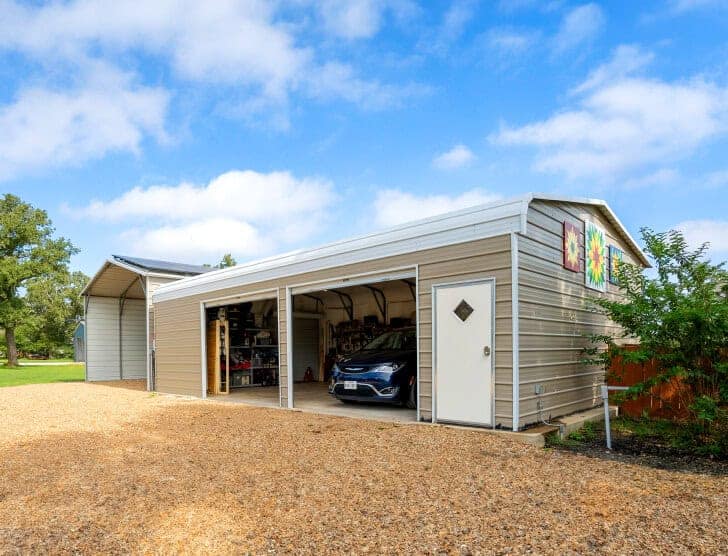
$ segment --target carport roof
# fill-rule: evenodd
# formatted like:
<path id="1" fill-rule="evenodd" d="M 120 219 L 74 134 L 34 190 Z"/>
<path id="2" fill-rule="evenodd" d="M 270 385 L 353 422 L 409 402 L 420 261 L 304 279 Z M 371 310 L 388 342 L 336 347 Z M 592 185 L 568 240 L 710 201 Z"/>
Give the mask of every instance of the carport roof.
<path id="1" fill-rule="evenodd" d="M 296 251 L 194 276 L 160 287 L 153 295 L 155 302 L 179 298 L 225 288 L 234 287 L 306 272 L 361 262 L 511 233 L 526 233 L 528 209 L 532 201 L 541 200 L 593 206 L 597 208 L 629 246 L 641 264 L 646 267 L 650 266 L 648 259 L 637 243 L 604 200 L 534 193 L 524 195 L 489 203 L 406 223 L 396 227 L 355 238 L 343 240 L 316 248 Z"/>
<path id="2" fill-rule="evenodd" d="M 143 299 L 147 296 L 138 278 L 147 276 L 178 279 L 197 275 L 212 270 L 208 267 L 157 260 L 117 255 L 112 255 L 97 272 L 82 291 L 82 295 L 89 295 L 107 297 L 118 297 L 123 296 L 134 299 Z"/>
<path id="3" fill-rule="evenodd" d="M 113 259 L 117 260 L 147 271 L 152 272 L 172 273 L 180 275 L 187 275 L 192 276 L 214 270 L 210 267 L 158 260 L 118 255 L 112 255 Z"/>

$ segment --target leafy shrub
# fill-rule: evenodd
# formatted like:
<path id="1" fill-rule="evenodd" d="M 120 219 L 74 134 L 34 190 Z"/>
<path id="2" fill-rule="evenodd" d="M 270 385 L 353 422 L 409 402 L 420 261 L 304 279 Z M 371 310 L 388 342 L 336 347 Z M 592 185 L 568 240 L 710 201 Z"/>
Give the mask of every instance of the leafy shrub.
<path id="1" fill-rule="evenodd" d="M 610 369 L 615 360 L 643 364 L 649 361 L 656 362 L 656 373 L 629 388 L 624 397 L 633 399 L 653 391 L 654 386 L 679 380 L 684 403 L 688 411 L 679 436 L 681 442 L 708 453 L 726 453 L 728 421 L 728 274 L 724 269 L 725 263 L 713 264 L 705 258 L 707 243 L 695 250 L 689 249 L 683 235 L 677 231 L 658 233 L 643 228 L 642 233 L 646 252 L 655 263 L 655 278 L 651 277 L 643 268 L 625 262 L 618 268 L 618 281 L 622 295 L 620 299 L 596 298 L 592 300 L 596 310 L 606 315 L 623 329 L 620 336 L 591 335 L 593 346 L 586 350 L 586 362 L 599 363 Z M 633 349 L 624 349 L 623 340 L 638 341 L 639 345 Z"/>

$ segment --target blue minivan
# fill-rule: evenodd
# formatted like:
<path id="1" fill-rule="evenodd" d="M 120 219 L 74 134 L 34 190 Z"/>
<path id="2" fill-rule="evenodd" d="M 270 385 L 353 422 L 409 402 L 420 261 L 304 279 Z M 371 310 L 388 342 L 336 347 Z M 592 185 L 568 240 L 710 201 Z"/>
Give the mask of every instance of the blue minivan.
<path id="1" fill-rule="evenodd" d="M 411 409 L 416 408 L 417 399 L 416 368 L 417 340 L 415 327 L 408 327 L 387 332 L 377 337 L 358 351 L 344 358 L 334 365 L 329 386 L 329 393 L 343 402 L 375 402 L 401 405 Z"/>

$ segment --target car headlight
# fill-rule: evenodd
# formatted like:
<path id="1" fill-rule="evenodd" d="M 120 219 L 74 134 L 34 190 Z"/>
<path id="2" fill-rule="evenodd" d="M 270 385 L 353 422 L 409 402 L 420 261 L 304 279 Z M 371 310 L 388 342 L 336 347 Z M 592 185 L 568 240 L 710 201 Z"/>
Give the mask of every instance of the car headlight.
<path id="1" fill-rule="evenodd" d="M 372 372 L 387 373 L 391 373 L 399 369 L 402 365 L 395 363 L 386 364 L 380 365 L 370 370 Z"/>
<path id="2" fill-rule="evenodd" d="M 336 374 L 341 372 L 339 367 L 337 363 L 334 363 L 334 364 L 331 370 L 332 374 Z"/>

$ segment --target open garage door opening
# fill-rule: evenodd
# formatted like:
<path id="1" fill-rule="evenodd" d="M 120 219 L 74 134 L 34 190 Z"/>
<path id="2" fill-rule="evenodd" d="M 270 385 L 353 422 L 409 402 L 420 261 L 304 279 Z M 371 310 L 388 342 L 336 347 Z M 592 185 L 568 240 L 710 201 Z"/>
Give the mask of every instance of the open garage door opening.
<path id="1" fill-rule="evenodd" d="M 265 299 L 210 307 L 206 307 L 207 394 L 212 396 L 227 395 L 233 400 L 276 406 L 280 404 L 279 383 L 279 352 L 278 309 L 276 299 Z"/>
<path id="2" fill-rule="evenodd" d="M 418 400 L 417 313 L 415 276 L 350 285 L 337 283 L 315 290 L 308 288 L 294 289 L 291 298 L 291 385 L 293 405 L 298 408 L 334 413 L 359 414 L 363 416 L 415 420 Z"/>

